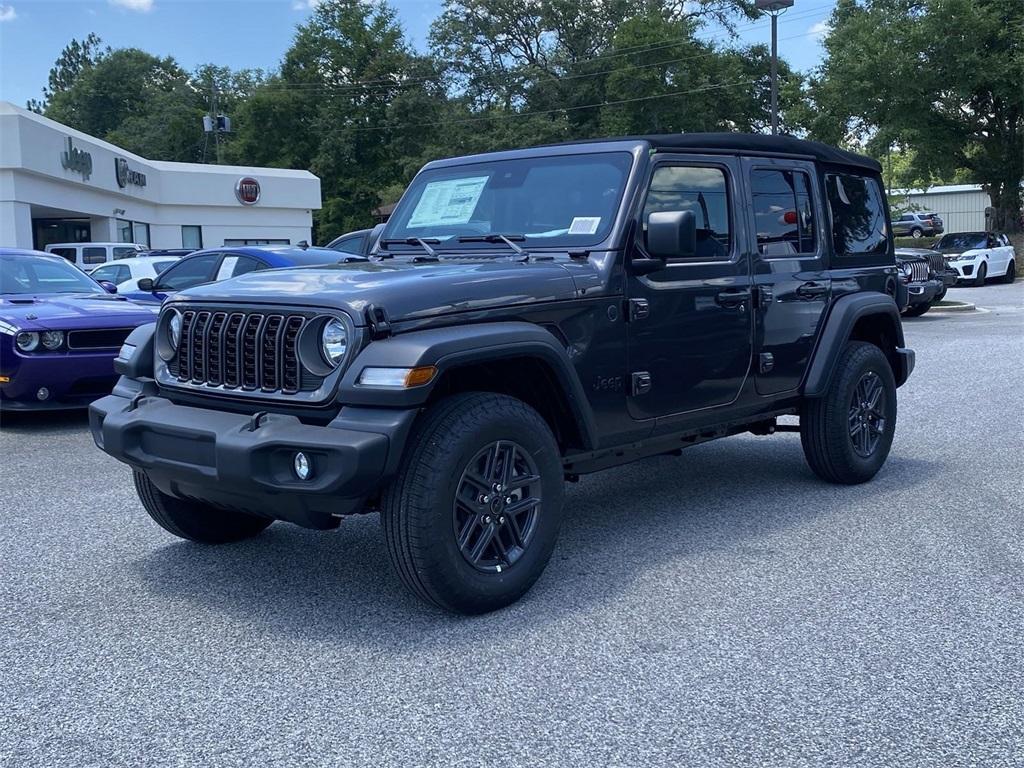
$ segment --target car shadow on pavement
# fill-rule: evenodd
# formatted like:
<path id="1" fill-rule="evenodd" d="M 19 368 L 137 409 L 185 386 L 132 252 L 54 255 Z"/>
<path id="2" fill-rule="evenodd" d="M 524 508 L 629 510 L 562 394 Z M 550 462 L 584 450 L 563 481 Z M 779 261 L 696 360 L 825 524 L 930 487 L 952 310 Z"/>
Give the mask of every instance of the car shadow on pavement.
<path id="1" fill-rule="evenodd" d="M 43 411 L 10 411 L 4 410 L 0 415 L 0 431 L 15 434 L 65 431 L 69 427 L 73 428 L 86 427 L 88 423 L 88 410 L 84 409 Z"/>
<path id="2" fill-rule="evenodd" d="M 658 457 L 589 477 L 568 489 L 561 537 L 550 564 L 534 589 L 515 605 L 487 616 L 471 618 L 449 616 L 408 596 L 389 566 L 376 515 L 347 519 L 335 533 L 320 533 L 277 522 L 255 540 L 217 548 L 178 541 L 156 549 L 134 562 L 134 573 L 156 601 L 185 605 L 189 611 L 217 613 L 219 621 L 258 622 L 261 631 L 356 646 L 391 647 L 398 650 L 433 642 L 453 644 L 486 642 L 491 632 L 497 637 L 561 621 L 593 604 L 608 602 L 638 579 L 663 577 L 676 579 L 719 558 L 771 556 L 773 548 L 764 541 L 783 531 L 815 525 L 842 524 L 844 515 L 859 513 L 899 515 L 901 510 L 888 509 L 877 502 L 884 491 L 908 492 L 941 472 L 939 464 L 894 454 L 873 483 L 838 488 L 817 480 L 805 466 L 797 439 L 735 439 L 688 450 L 683 457 Z M 138 525 L 148 524 L 140 507 Z"/>

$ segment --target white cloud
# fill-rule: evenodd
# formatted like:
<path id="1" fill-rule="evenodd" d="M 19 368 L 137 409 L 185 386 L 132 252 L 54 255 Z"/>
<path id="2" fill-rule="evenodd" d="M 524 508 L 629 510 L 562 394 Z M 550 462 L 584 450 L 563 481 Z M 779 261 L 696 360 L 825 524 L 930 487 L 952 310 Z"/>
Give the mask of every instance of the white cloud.
<path id="1" fill-rule="evenodd" d="M 293 0 L 291 6 L 293 10 L 300 11 L 309 10 L 314 8 L 319 4 L 320 0 Z"/>
<path id="2" fill-rule="evenodd" d="M 4 4 L 0 4 L 0 22 L 7 22 L 12 21 L 18 17 L 13 6 Z"/>
<path id="3" fill-rule="evenodd" d="M 818 40 L 821 40 L 828 35 L 831 30 L 827 20 L 820 20 L 811 26 L 808 30 L 808 34 L 812 37 Z"/>
<path id="4" fill-rule="evenodd" d="M 128 10 L 146 13 L 152 10 L 154 6 L 154 0 L 107 0 L 112 5 L 117 6 Z"/>

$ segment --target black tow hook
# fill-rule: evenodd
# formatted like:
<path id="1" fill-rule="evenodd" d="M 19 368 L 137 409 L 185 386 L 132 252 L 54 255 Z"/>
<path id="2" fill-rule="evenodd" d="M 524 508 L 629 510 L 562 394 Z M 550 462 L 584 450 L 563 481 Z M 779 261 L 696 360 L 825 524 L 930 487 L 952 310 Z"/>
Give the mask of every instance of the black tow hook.
<path id="1" fill-rule="evenodd" d="M 248 431 L 253 432 L 257 430 L 261 426 L 262 422 L 269 413 L 265 411 L 257 411 L 251 418 L 248 427 Z"/>

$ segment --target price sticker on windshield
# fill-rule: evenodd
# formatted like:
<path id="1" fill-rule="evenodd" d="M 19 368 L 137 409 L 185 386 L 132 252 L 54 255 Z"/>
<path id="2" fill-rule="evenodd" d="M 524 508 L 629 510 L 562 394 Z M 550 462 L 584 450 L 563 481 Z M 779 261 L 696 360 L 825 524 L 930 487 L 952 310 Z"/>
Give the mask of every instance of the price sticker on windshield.
<path id="1" fill-rule="evenodd" d="M 411 216 L 407 226 L 412 227 L 439 226 L 465 224 L 470 221 L 489 176 L 434 181 L 427 184 Z"/>
<path id="2" fill-rule="evenodd" d="M 573 217 L 568 233 L 569 235 L 591 235 L 597 232 L 601 221 L 601 217 Z"/>

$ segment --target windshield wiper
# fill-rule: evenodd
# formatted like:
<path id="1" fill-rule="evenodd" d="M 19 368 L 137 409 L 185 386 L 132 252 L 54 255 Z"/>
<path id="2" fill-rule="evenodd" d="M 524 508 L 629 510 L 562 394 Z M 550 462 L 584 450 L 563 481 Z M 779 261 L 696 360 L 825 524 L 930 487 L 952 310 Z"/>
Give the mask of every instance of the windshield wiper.
<path id="1" fill-rule="evenodd" d="M 433 238 L 427 238 L 409 237 L 407 238 L 388 238 L 380 240 L 379 245 L 386 249 L 388 245 L 393 244 L 418 245 L 424 249 L 431 257 L 436 257 L 436 251 L 430 246 L 439 244 L 440 240 Z"/>
<path id="2" fill-rule="evenodd" d="M 530 257 L 529 251 L 517 245 L 515 241 L 525 241 L 526 237 L 520 234 L 511 234 L 489 233 L 481 235 L 462 236 L 457 238 L 457 241 L 461 243 L 476 242 L 497 243 L 502 242 L 509 246 L 518 255 L 527 259 Z"/>

